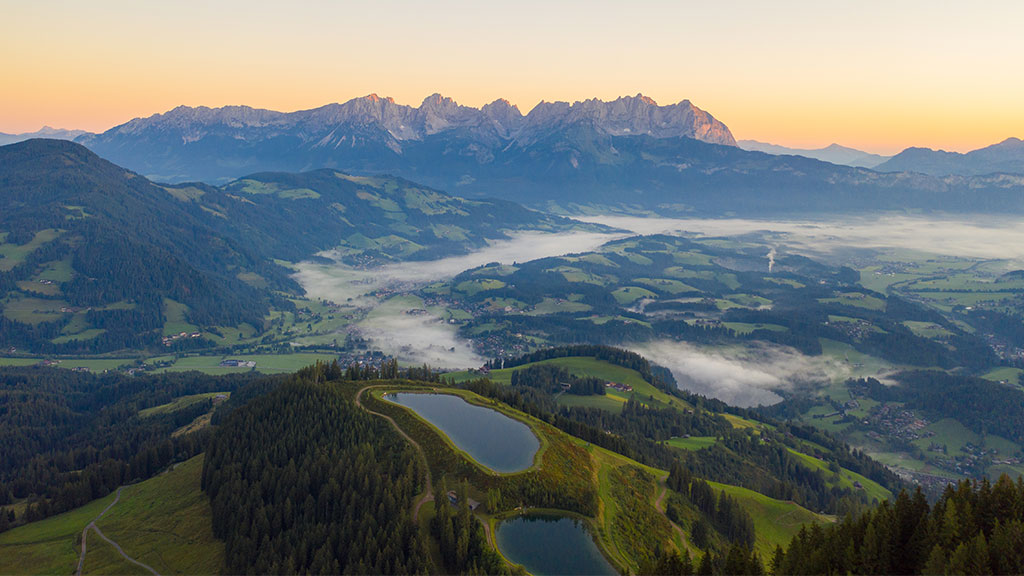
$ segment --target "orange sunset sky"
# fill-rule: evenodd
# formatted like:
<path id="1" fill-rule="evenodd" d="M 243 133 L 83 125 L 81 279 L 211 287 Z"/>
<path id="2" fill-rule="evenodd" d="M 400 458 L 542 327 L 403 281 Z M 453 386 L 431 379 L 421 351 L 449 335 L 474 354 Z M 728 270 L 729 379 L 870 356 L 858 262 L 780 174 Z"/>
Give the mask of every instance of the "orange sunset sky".
<path id="1" fill-rule="evenodd" d="M 311 108 L 376 92 L 413 106 L 435 91 L 464 104 L 478 106 L 503 96 L 526 112 L 541 100 L 612 99 L 641 92 L 664 104 L 688 99 L 727 124 L 738 139 L 753 139 L 796 147 L 820 147 L 835 142 L 888 155 L 911 145 L 966 151 L 1024 134 L 1024 2 L 814 1 L 619 2 L 579 1 L 458 2 L 226 1 L 1 1 L 0 31 L 0 133 L 28 132 L 45 125 L 101 131 L 136 117 L 166 111 L 180 104 L 215 106 L 242 104 L 285 111 Z"/>

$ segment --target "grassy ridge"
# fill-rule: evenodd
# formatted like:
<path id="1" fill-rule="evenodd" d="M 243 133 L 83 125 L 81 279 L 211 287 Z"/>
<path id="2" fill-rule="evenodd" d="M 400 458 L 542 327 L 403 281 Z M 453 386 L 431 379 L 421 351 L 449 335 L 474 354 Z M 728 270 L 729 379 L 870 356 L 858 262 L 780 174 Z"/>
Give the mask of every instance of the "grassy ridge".
<path id="1" fill-rule="evenodd" d="M 138 484 L 125 487 L 117 504 L 112 507 L 97 524 L 107 537 L 119 543 L 127 554 L 153 567 L 161 574 L 213 574 L 219 572 L 223 564 L 223 544 L 212 535 L 210 504 L 199 486 L 203 460 L 201 455 L 179 465 L 173 470 Z M 78 564 L 81 531 L 115 499 L 112 494 L 69 512 L 19 527 L 0 535 L 0 574 L 72 574 Z M 87 538 L 88 550 L 83 572 L 87 574 L 125 574 L 146 573 L 140 568 L 124 561 L 109 544 L 91 531 Z"/>
<path id="2" fill-rule="evenodd" d="M 693 409 L 690 405 L 681 399 L 669 395 L 647 382 L 634 370 L 620 366 L 592 357 L 580 357 L 576 356 L 550 359 L 511 368 L 492 370 L 488 376 L 492 381 L 502 384 L 510 384 L 512 372 L 536 365 L 554 365 L 565 369 L 572 374 L 579 377 L 592 377 L 633 387 L 633 393 L 644 402 L 660 407 L 671 406 L 687 409 Z M 460 382 L 480 377 L 480 375 L 467 372 L 453 372 L 445 376 L 456 382 Z M 609 389 L 607 395 L 625 401 L 631 394 Z"/>
<path id="3" fill-rule="evenodd" d="M 140 411 L 139 416 L 143 418 L 159 414 L 172 413 L 206 400 L 211 399 L 219 395 L 229 396 L 231 392 L 212 392 L 199 394 L 183 396 L 175 399 L 171 402 L 161 405 L 145 409 Z"/>

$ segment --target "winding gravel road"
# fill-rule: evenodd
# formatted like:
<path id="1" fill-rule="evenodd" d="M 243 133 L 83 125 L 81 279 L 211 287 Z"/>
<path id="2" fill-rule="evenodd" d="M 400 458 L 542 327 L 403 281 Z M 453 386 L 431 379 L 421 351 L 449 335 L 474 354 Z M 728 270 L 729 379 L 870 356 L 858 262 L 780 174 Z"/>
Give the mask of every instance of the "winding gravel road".
<path id="1" fill-rule="evenodd" d="M 160 576 L 158 572 L 151 567 L 143 563 L 136 560 L 125 553 L 119 544 L 107 537 L 98 527 L 95 523 L 99 520 L 119 501 L 123 486 L 117 489 L 115 499 L 95 518 L 83 529 L 81 543 L 81 552 L 76 572 L 76 576 L 81 576 L 87 551 L 87 534 L 90 529 L 94 530 L 101 538 L 113 546 L 124 559 L 147 570 L 155 576 Z"/>

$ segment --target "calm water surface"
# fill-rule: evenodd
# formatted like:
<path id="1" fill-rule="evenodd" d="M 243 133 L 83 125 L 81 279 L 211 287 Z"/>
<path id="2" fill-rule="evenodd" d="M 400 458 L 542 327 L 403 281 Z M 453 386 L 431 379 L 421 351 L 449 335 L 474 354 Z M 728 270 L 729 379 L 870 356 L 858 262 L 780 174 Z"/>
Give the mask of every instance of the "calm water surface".
<path id="1" fill-rule="evenodd" d="M 570 517 L 544 515 L 525 515 L 502 521 L 497 528 L 496 535 L 498 548 L 512 562 L 523 565 L 533 576 L 580 575 L 617 575 L 616 571 L 600 552 L 583 523 Z"/>
<path id="2" fill-rule="evenodd" d="M 471 404 L 457 396 L 445 394 L 396 393 L 386 395 L 385 399 L 410 408 L 446 434 L 454 444 L 480 463 L 495 471 L 504 473 L 521 471 L 529 468 L 540 445 L 539 441 L 527 425 L 494 410 Z"/>

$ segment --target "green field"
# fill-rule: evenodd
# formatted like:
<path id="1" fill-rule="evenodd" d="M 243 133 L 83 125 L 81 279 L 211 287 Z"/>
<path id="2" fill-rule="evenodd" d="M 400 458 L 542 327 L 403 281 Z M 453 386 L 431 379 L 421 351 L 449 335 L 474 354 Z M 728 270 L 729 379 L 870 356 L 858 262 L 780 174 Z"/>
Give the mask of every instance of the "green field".
<path id="1" fill-rule="evenodd" d="M 953 333 L 939 325 L 931 322 L 911 321 L 907 320 L 902 323 L 916 335 L 928 338 L 942 338 L 952 336 Z"/>
<path id="2" fill-rule="evenodd" d="M 712 436 L 692 436 L 686 438 L 678 437 L 672 438 L 666 442 L 670 446 L 686 450 L 700 450 L 712 446 L 717 442 L 717 438 Z"/>
<path id="3" fill-rule="evenodd" d="M 640 278 L 633 278 L 632 282 L 640 284 L 648 288 L 675 295 L 687 293 L 698 293 L 702 291 L 677 280 L 661 278 Z"/>
<path id="4" fill-rule="evenodd" d="M 4 316 L 13 321 L 36 325 L 45 322 L 53 322 L 62 318 L 67 313 L 60 310 L 70 305 L 66 301 L 24 297 L 11 297 L 0 302 Z"/>
<path id="5" fill-rule="evenodd" d="M 159 369 L 154 372 L 177 372 L 194 370 L 209 374 L 217 375 L 244 372 L 252 370 L 263 373 L 292 373 L 299 369 L 313 364 L 317 361 L 330 362 L 337 359 L 337 355 L 322 353 L 297 353 L 295 354 L 286 354 L 207 356 L 192 356 L 180 358 L 169 367 Z M 225 359 L 234 359 L 246 361 L 255 361 L 256 365 L 254 369 L 243 367 L 219 367 L 220 362 Z"/>
<path id="6" fill-rule="evenodd" d="M 466 294 L 471 297 L 481 292 L 503 288 L 506 284 L 500 280 L 486 279 L 477 279 L 464 281 L 455 286 L 455 290 Z"/>
<path id="7" fill-rule="evenodd" d="M 43 245 L 55 239 L 60 235 L 60 231 L 53 229 L 45 229 L 36 233 L 31 241 L 23 245 L 19 245 L 11 243 L 6 243 L 7 234 L 5 233 L 0 241 L 0 255 L 4 256 L 0 260 L 0 271 L 9 271 L 19 264 L 23 263 L 27 256 Z"/>
<path id="8" fill-rule="evenodd" d="M 168 403 L 161 405 L 152 407 L 139 411 L 139 416 L 143 418 L 159 414 L 173 413 L 203 401 L 214 398 L 219 395 L 230 396 L 230 392 L 213 392 L 209 393 L 197 394 L 179 397 Z"/>
<path id="9" fill-rule="evenodd" d="M 563 394 L 559 396 L 557 401 L 559 405 L 570 407 L 574 406 L 603 409 L 612 412 L 621 412 L 625 400 L 624 396 L 611 394 L 599 395 L 586 395 L 586 396 L 567 394 Z"/>
<path id="10" fill-rule="evenodd" d="M 176 335 L 183 332 L 188 333 L 196 332 L 197 327 L 187 321 L 188 306 L 170 299 L 164 298 L 164 313 L 166 320 L 163 331 L 164 336 Z"/>
<path id="11" fill-rule="evenodd" d="M 86 368 L 93 372 L 101 372 L 109 370 L 115 370 L 122 367 L 135 365 L 136 360 L 127 358 L 63 358 L 56 361 L 56 366 L 62 368 L 68 369 L 77 368 Z M 29 366 L 37 364 L 47 359 L 40 357 L 25 358 L 23 357 L 0 357 L 0 366 Z"/>
<path id="12" fill-rule="evenodd" d="M 985 374 L 983 378 L 994 381 L 999 382 L 1005 381 L 1009 384 L 1018 386 L 1023 385 L 1020 378 L 1024 371 L 1018 368 L 1006 367 L 999 367 Z"/>
<path id="13" fill-rule="evenodd" d="M 790 501 L 777 500 L 745 488 L 709 482 L 716 491 L 724 490 L 727 494 L 736 499 L 751 516 L 754 523 L 756 536 L 755 549 L 764 561 L 769 560 L 777 544 L 786 546 L 799 531 L 802 526 L 813 522 L 820 523 L 829 523 L 835 521 L 833 517 L 812 512 Z"/>
<path id="14" fill-rule="evenodd" d="M 215 539 L 211 530 L 211 513 L 208 499 L 200 489 L 201 455 L 177 466 L 174 470 L 141 483 L 125 487 L 119 500 L 97 524 L 107 537 L 121 545 L 126 554 L 153 567 L 161 574 L 213 574 L 219 572 L 223 564 L 223 544 Z M 73 574 L 81 551 L 78 544 L 82 531 L 116 496 L 112 494 L 71 511 L 0 533 L 0 574 Z M 87 538 L 88 550 L 83 573 L 135 573 L 136 568 L 121 558 L 91 530 Z"/>
<path id="15" fill-rule="evenodd" d="M 784 332 L 788 330 L 786 327 L 775 324 L 755 323 L 725 322 L 722 325 L 740 334 L 748 334 L 756 330 L 766 330 L 774 332 Z"/>
<path id="16" fill-rule="evenodd" d="M 734 304 L 740 307 L 758 308 L 770 306 L 772 301 L 763 297 L 755 295 L 739 293 L 740 294 L 730 294 L 725 296 L 725 300 Z"/>
<path id="17" fill-rule="evenodd" d="M 627 305 L 631 304 L 637 300 L 644 298 L 656 298 L 657 294 L 647 289 L 635 286 L 628 286 L 619 288 L 612 292 L 613 296 L 620 305 Z"/>
<path id="18" fill-rule="evenodd" d="M 583 312 L 591 310 L 591 306 L 583 303 L 565 299 L 557 299 L 544 297 L 541 302 L 535 305 L 532 310 L 527 313 L 529 315 L 542 315 L 562 313 L 568 313 Z M 470 319 L 473 316 L 469 315 Z"/>

